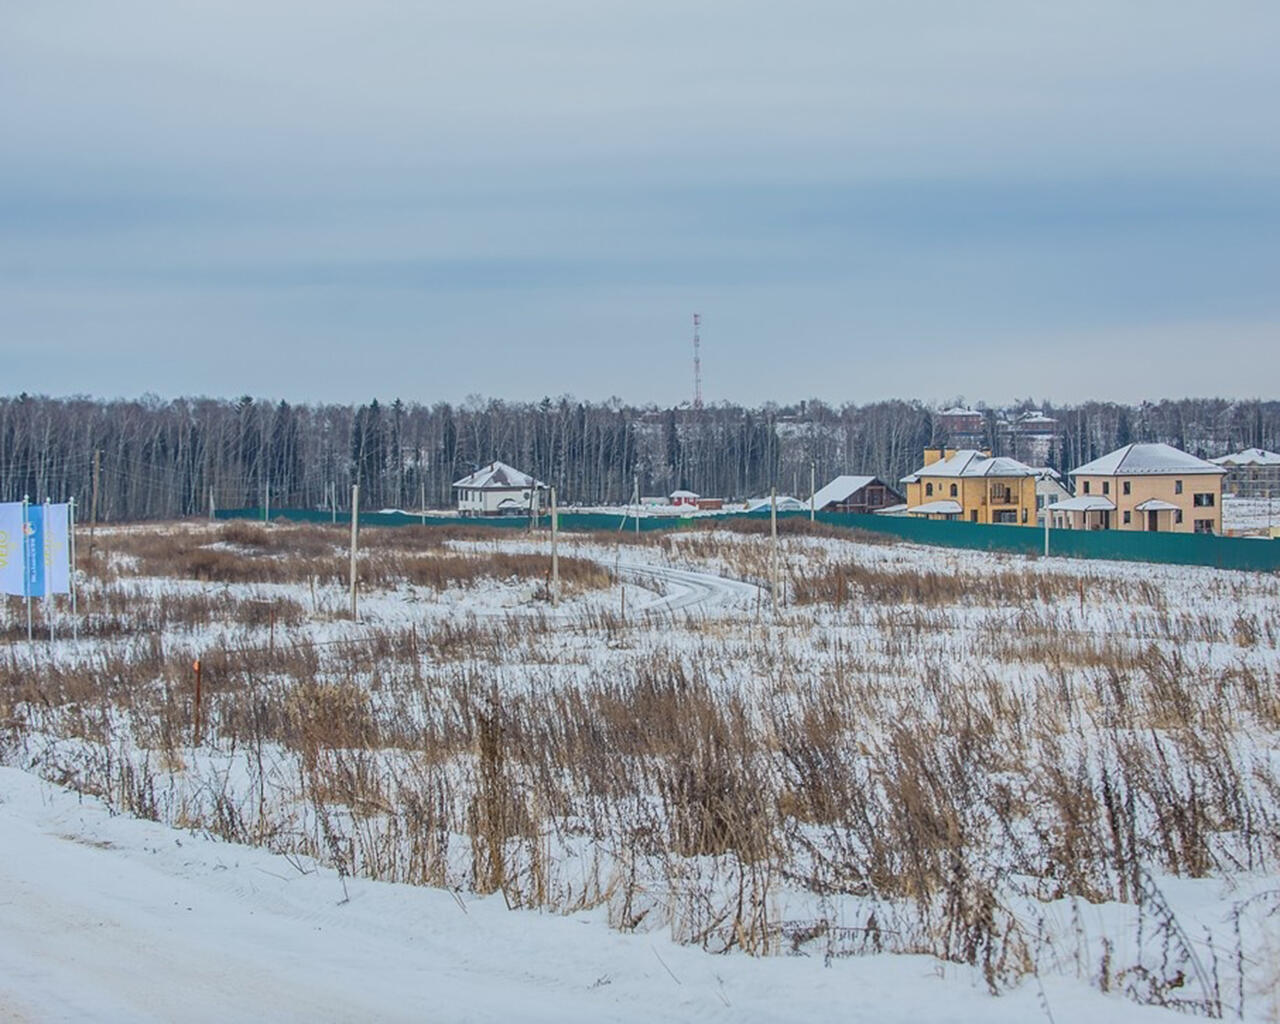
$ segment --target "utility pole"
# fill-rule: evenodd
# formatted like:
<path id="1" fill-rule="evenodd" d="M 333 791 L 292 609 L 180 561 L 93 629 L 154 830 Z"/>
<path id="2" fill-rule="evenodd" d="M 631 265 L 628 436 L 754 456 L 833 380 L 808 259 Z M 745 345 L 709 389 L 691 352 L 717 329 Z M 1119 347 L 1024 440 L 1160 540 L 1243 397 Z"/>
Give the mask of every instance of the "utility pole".
<path id="1" fill-rule="evenodd" d="M 558 606 L 559 593 L 558 536 L 558 516 L 556 490 L 554 486 L 550 488 L 551 538 L 551 571 L 552 575 L 551 594 L 551 602 L 553 607 Z"/>
<path id="2" fill-rule="evenodd" d="M 425 478 L 420 478 L 420 502 L 421 524 L 425 525 L 426 518 L 425 511 Z"/>
<path id="3" fill-rule="evenodd" d="M 214 488 L 211 486 L 208 493 L 208 501 L 209 519 L 211 523 L 215 520 L 215 515 Z"/>
<path id="4" fill-rule="evenodd" d="M 358 621 L 357 588 L 357 550 L 359 495 L 359 484 L 353 484 L 352 491 L 349 578 L 351 616 L 353 621 Z"/>
<path id="5" fill-rule="evenodd" d="M 771 489 L 771 581 L 770 585 L 771 593 L 771 609 L 776 618 L 777 611 L 778 565 L 777 507 L 777 490 L 776 486 Z"/>
<path id="6" fill-rule="evenodd" d="M 638 482 L 638 474 L 633 477 L 633 492 L 636 510 L 635 521 L 635 533 L 637 537 L 640 532 L 640 526 L 639 513 L 641 506 Z"/>
<path id="7" fill-rule="evenodd" d="M 815 501 L 816 479 L 816 467 L 815 462 L 811 459 L 811 478 L 810 517 L 811 524 L 815 521 Z"/>
<path id="8" fill-rule="evenodd" d="M 95 542 L 97 514 L 98 510 L 99 481 L 100 477 L 100 449 L 95 449 L 94 453 L 92 483 L 90 530 L 90 558 L 92 558 Z"/>

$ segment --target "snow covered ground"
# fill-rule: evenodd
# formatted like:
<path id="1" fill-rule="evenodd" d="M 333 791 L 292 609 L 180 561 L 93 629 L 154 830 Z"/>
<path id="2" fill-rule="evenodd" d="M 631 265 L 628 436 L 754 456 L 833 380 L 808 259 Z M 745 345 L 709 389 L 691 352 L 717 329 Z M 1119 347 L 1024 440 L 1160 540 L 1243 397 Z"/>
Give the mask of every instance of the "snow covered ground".
<path id="1" fill-rule="evenodd" d="M 840 1020 L 877 1022 L 1112 1022 L 1168 1019 L 1167 1013 L 1101 995 L 1076 981 L 1057 977 L 1029 983 L 998 999 L 987 994 L 979 971 L 918 956 L 871 956 L 824 962 L 818 957 L 718 957 L 653 936 L 613 932 L 596 911 L 562 916 L 507 910 L 500 895 L 481 898 L 434 889 L 343 878 L 321 866 L 115 814 L 86 798 L 9 767 L 0 770 L 0 1021 L 636 1021 L 725 1021 Z"/>
<path id="2" fill-rule="evenodd" d="M 393 573 L 416 556 L 372 544 L 359 624 L 344 618 L 346 588 L 314 532 L 273 529 L 255 549 L 251 533 L 201 528 L 183 542 L 247 558 L 245 578 L 213 583 L 180 575 L 142 538 L 111 552 L 84 596 L 86 633 L 78 642 L 13 643 L 0 667 L 0 763 L 0 839 L 0 1019 L 587 1019 L 1144 1020 L 1199 1006 L 1264 1021 L 1279 1012 L 1280 902 L 1279 586 L 1268 576 L 1196 568 L 1027 558 L 791 533 L 779 545 L 777 609 L 766 586 L 776 570 L 767 538 L 715 529 L 646 537 L 563 537 L 559 554 L 605 566 L 609 576 L 570 587 L 556 608 L 545 599 L 546 536 L 457 537 L 432 550 L 500 567 L 533 554 L 525 569 L 436 588 Z M 191 659 L 205 662 L 203 721 L 192 720 Z M 292 581 L 276 571 L 294 542 L 312 558 Z"/>

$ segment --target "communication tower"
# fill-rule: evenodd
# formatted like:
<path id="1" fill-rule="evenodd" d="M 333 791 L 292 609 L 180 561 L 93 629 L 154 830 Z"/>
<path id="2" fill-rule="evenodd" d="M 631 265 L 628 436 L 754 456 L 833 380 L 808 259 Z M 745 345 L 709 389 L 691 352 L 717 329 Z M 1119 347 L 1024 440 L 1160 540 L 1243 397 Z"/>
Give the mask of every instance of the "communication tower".
<path id="1" fill-rule="evenodd" d="M 693 408 L 699 410 L 703 408 L 699 329 L 700 327 L 700 314 L 694 313 L 693 318 L 693 356 L 694 378 L 694 389 Z"/>

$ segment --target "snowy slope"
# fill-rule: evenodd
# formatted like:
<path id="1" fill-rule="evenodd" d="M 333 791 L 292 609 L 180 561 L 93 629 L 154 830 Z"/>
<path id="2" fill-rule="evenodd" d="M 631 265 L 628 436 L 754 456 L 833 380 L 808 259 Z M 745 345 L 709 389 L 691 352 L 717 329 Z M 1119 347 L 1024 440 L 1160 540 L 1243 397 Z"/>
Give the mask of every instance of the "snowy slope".
<path id="1" fill-rule="evenodd" d="M 507 909 L 500 898 L 458 898 L 444 891 L 357 880 L 342 881 L 334 872 L 251 848 L 208 840 L 149 822 L 109 815 L 100 804 L 11 768 L 0 771 L 0 1020 L 219 1021 L 239 1020 L 412 1021 L 731 1021 L 758 1020 L 957 1021 L 1116 1021 L 1173 1019 L 1169 1013 L 1128 1003 L 1059 977 L 992 999 L 975 972 L 922 957 L 882 956 L 833 961 L 794 956 L 756 961 L 741 955 L 717 957 L 649 935 L 620 935 L 595 914 L 556 917 Z"/>

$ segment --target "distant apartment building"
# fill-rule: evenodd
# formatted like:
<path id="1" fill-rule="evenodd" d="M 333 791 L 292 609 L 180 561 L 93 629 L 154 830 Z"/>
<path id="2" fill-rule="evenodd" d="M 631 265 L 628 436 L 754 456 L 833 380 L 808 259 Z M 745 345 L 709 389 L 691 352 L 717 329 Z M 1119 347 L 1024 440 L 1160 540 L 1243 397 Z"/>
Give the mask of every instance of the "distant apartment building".
<path id="1" fill-rule="evenodd" d="M 988 446 L 986 418 L 982 411 L 959 406 L 939 411 L 934 417 L 936 426 L 952 447 L 957 449 L 966 448 L 976 449 Z"/>
<path id="2" fill-rule="evenodd" d="M 1209 460 L 1225 471 L 1223 490 L 1239 497 L 1257 498 L 1280 497 L 1280 454 L 1257 448 L 1251 448 Z"/>

